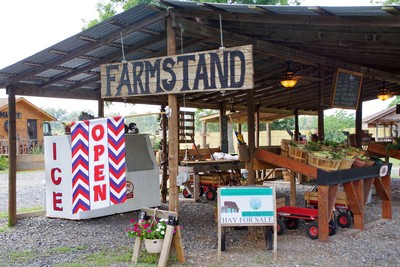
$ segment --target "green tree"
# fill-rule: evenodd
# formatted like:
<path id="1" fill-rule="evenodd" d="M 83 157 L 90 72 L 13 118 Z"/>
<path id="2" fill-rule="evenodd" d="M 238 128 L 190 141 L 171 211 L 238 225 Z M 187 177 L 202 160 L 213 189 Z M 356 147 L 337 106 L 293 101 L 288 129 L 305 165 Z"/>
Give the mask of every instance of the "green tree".
<path id="1" fill-rule="evenodd" d="M 394 99 L 393 97 L 393 100 L 389 103 L 388 107 L 394 106 L 395 105 L 400 104 L 400 96 L 396 95 Z"/>
<path id="2" fill-rule="evenodd" d="M 84 24 L 82 31 L 97 24 L 113 16 L 122 11 L 127 10 L 139 4 L 144 3 L 149 3 L 157 5 L 161 4 L 156 0 L 102 0 L 97 3 L 96 8 L 99 17 L 96 19 L 88 21 L 83 20 Z M 272 5 L 300 5 L 301 1 L 299 0 L 203 0 L 198 2 L 208 2 L 221 3 L 244 4 L 249 4 Z"/>
<path id="3" fill-rule="evenodd" d="M 324 120 L 325 128 L 325 140 L 333 141 L 338 142 L 343 142 L 346 140 L 346 136 L 343 133 L 344 130 L 355 127 L 355 114 L 353 113 L 349 113 L 348 111 L 344 110 L 339 110 L 329 116 L 325 116 Z"/>

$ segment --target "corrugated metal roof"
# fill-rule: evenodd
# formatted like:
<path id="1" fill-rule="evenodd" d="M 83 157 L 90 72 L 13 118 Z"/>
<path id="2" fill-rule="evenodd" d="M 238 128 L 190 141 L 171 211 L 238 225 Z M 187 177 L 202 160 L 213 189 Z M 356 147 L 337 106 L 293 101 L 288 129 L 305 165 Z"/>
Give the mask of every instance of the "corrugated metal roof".
<path id="1" fill-rule="evenodd" d="M 166 0 L 161 3 L 172 8 L 167 9 L 157 6 L 141 4 L 64 40 L 12 65 L 0 70 L 0 87 L 12 85 L 26 95 L 31 94 L 37 90 L 48 96 L 94 99 L 98 99 L 100 88 L 100 65 L 123 60 L 120 36 L 121 32 L 123 36 L 125 59 L 130 61 L 162 56 L 166 55 L 167 44 L 164 18 L 172 12 L 175 19 L 177 54 L 181 53 L 181 41 L 185 53 L 217 49 L 221 46 L 219 23 L 219 14 L 221 14 L 224 46 L 229 47 L 249 44 L 253 44 L 254 77 L 255 83 L 254 94 L 258 104 L 263 108 L 274 109 L 316 111 L 320 106 L 329 107 L 335 70 L 340 66 L 364 72 L 362 99 L 367 100 L 373 99 L 383 77 L 387 77 L 387 87 L 395 93 L 400 93 L 400 6 L 382 7 L 377 6 L 351 7 L 321 6 L 317 7 L 299 6 L 282 6 L 206 3 Z M 247 101 L 245 92 L 230 91 L 223 95 L 218 92 L 208 92 L 203 95 L 197 93 L 179 97 L 179 102 L 185 97 L 187 106 L 204 107 L 217 107 L 222 103 L 235 103 L 235 106 L 245 108 Z M 279 81 L 287 67 L 287 61 L 292 61 L 292 67 L 301 79 L 294 89 L 288 90 L 278 85 Z M 140 99 L 133 97 L 128 101 L 152 104 L 160 104 L 164 98 L 154 96 Z M 321 98 L 316 97 L 319 86 L 319 65 L 323 76 Z M 24 85 L 34 86 L 33 90 L 24 90 Z M 183 30 L 181 39 L 181 26 Z"/>

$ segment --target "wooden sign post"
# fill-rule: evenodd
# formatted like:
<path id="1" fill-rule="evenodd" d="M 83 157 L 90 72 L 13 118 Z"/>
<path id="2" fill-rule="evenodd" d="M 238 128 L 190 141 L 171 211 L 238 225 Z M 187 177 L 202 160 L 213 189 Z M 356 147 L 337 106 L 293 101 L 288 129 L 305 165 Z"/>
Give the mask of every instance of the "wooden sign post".
<path id="1" fill-rule="evenodd" d="M 181 234 L 180 229 L 178 225 L 178 218 L 176 212 L 167 211 L 156 209 L 142 208 L 139 217 L 139 222 L 145 220 L 149 220 L 151 217 L 159 219 L 162 218 L 167 219 L 167 227 L 161 252 L 157 267 L 166 267 L 167 263 L 172 242 L 174 245 L 176 255 L 179 262 L 184 263 L 185 261 L 184 252 L 181 238 Z M 140 237 L 136 237 L 134 247 L 132 258 L 133 263 L 137 264 L 142 244 Z"/>
<path id="2" fill-rule="evenodd" d="M 218 259 L 221 255 L 221 251 L 225 251 L 225 235 L 223 227 L 244 226 L 268 226 L 273 227 L 273 244 L 274 260 L 276 260 L 277 254 L 277 229 L 276 206 L 276 200 L 275 189 L 268 187 L 220 187 L 218 190 Z M 272 242 L 268 235 L 272 236 L 271 232 L 267 229 L 265 236 L 267 242 Z"/>

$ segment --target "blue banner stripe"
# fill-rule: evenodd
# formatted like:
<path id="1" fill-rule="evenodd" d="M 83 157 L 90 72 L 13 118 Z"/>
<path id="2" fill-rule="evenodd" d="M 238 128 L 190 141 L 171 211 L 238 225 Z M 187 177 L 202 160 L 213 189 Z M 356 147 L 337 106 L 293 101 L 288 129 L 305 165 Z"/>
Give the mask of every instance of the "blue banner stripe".
<path id="1" fill-rule="evenodd" d="M 270 217 L 274 216 L 274 212 L 272 211 L 245 211 L 247 212 L 242 212 L 242 217 Z"/>
<path id="2" fill-rule="evenodd" d="M 246 189 L 240 188 L 221 188 L 221 196 L 244 196 L 263 195 L 268 195 L 272 196 L 273 192 L 273 189 L 271 188 L 244 188 Z"/>

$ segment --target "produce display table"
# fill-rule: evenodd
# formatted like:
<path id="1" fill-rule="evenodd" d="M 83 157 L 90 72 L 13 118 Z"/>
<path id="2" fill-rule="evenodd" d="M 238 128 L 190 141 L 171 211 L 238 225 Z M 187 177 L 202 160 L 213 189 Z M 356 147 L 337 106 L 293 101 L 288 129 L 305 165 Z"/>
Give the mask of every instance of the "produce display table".
<path id="1" fill-rule="evenodd" d="M 264 161 L 282 167 L 287 168 L 295 172 L 314 178 L 318 186 L 318 218 L 319 232 L 318 237 L 319 241 L 329 241 L 329 225 L 330 213 L 333 209 L 335 204 L 339 185 L 342 184 L 347 196 L 349 208 L 354 214 L 354 228 L 364 230 L 365 211 L 367 201 L 373 184 L 382 202 L 382 218 L 387 219 L 392 219 L 390 174 L 392 163 L 386 164 L 376 165 L 360 168 L 347 169 L 328 172 L 298 161 L 278 155 L 262 149 L 257 149 L 255 156 L 258 160 Z M 295 182 L 291 181 L 291 203 L 295 203 L 296 195 Z"/>

